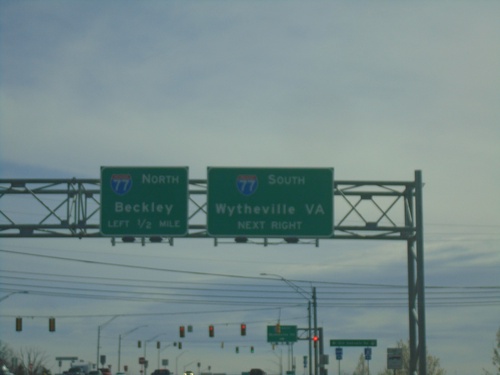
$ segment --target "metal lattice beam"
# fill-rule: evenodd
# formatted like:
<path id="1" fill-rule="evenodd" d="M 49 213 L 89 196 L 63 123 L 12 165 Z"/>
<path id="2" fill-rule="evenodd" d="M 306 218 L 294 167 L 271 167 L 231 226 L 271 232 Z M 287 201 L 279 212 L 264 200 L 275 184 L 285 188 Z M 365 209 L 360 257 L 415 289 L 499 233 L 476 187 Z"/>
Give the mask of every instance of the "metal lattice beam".
<path id="1" fill-rule="evenodd" d="M 102 237 L 99 231 L 100 187 L 100 179 L 0 179 L 0 237 Z M 408 240 L 416 235 L 413 205 L 415 194 L 415 182 L 334 181 L 335 230 L 331 238 L 346 239 L 363 239 Z M 188 237 L 208 238 L 206 230 L 206 180 L 190 180 L 189 200 L 190 204 Z"/>

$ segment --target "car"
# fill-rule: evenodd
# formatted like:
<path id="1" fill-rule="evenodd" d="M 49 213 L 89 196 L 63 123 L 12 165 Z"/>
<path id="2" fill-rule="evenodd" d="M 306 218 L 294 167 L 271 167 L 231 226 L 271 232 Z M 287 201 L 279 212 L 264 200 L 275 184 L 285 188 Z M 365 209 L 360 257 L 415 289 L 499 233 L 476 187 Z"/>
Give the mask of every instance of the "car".
<path id="1" fill-rule="evenodd" d="M 116 372 L 115 375 L 126 375 L 125 372 Z"/>
<path id="2" fill-rule="evenodd" d="M 266 375 L 266 371 L 265 373 L 263 370 L 255 368 L 256 369 L 251 369 L 249 373 L 249 375 Z"/>
<path id="3" fill-rule="evenodd" d="M 103 375 L 101 371 L 99 370 L 91 370 L 93 371 L 89 371 L 88 375 Z"/>
<path id="4" fill-rule="evenodd" d="M 81 367 L 75 366 L 76 367 L 71 367 L 67 372 L 68 375 L 85 375 L 85 374 Z"/>
<path id="5" fill-rule="evenodd" d="M 150 374 L 152 375 L 170 375 L 170 371 L 167 369 L 156 369 L 155 371 Z"/>
<path id="6" fill-rule="evenodd" d="M 194 375 L 194 372 L 192 371 L 186 371 L 185 370 L 184 375 Z"/>
<path id="7" fill-rule="evenodd" d="M 100 368 L 99 370 L 101 371 L 102 375 L 112 375 L 111 370 L 108 368 Z"/>
<path id="8" fill-rule="evenodd" d="M 167 369 L 156 369 L 155 371 L 150 374 L 152 375 L 170 375 L 170 371 Z"/>

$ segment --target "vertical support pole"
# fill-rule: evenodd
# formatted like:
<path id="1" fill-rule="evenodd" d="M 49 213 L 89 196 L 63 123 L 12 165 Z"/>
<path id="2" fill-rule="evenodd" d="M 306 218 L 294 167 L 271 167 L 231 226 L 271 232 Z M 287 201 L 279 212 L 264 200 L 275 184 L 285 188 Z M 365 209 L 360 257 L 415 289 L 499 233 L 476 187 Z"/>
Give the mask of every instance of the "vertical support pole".
<path id="1" fill-rule="evenodd" d="M 121 352 L 121 342 L 122 336 L 120 333 L 119 337 L 118 354 L 118 364 L 116 372 L 120 372 L 121 371 L 120 368 Z"/>
<path id="2" fill-rule="evenodd" d="M 317 306 L 316 291 L 316 287 L 313 287 L 312 292 L 313 305 L 314 321 L 314 336 L 318 336 L 317 317 Z M 314 375 L 318 375 L 318 345 L 319 344 L 315 343 L 314 350 Z"/>
<path id="3" fill-rule="evenodd" d="M 416 242 L 414 233 L 412 230 L 412 235 L 407 238 L 407 266 L 408 288 L 408 305 L 409 327 L 409 350 L 410 354 L 409 363 L 409 375 L 417 375 L 417 361 L 418 357 L 417 350 L 417 327 L 418 323 L 417 318 L 417 301 L 416 303 L 417 293 L 415 267 L 415 263 L 417 262 L 415 250 L 415 242 Z M 415 207 L 413 201 L 416 188 L 412 184 L 411 188 L 407 187 L 405 198 L 406 199 L 405 226 L 408 228 L 413 228 L 417 231 L 415 220 Z"/>
<path id="4" fill-rule="evenodd" d="M 312 328 L 311 319 L 311 302 L 309 299 L 308 304 L 308 331 L 309 351 L 309 359 L 308 357 L 309 363 L 309 375 L 313 375 L 313 370 L 312 345 L 313 345 L 312 340 L 312 335 L 311 326 Z"/>
<path id="5" fill-rule="evenodd" d="M 417 314 L 417 305 L 416 301 L 417 293 L 415 270 L 415 266 L 416 258 L 414 250 L 415 241 L 412 239 L 407 240 L 408 268 L 408 303 L 409 325 L 409 350 L 410 354 L 409 363 L 409 375 L 417 375 L 417 361 L 418 357 L 417 348 L 417 329 L 418 325 Z"/>
<path id="6" fill-rule="evenodd" d="M 99 364 L 100 350 L 100 333 L 101 327 L 99 324 L 98 329 L 97 346 L 97 351 L 96 368 L 99 368 Z"/>
<path id="7" fill-rule="evenodd" d="M 319 341 L 318 339 L 319 347 L 319 375 L 324 375 L 325 373 L 325 365 L 323 362 L 324 349 L 323 334 L 323 327 L 318 327 L 319 335 Z"/>
<path id="8" fill-rule="evenodd" d="M 419 375 L 426 375 L 427 370 L 426 359 L 427 355 L 426 344 L 426 329 L 425 306 L 425 291 L 424 268 L 424 251 L 423 218 L 423 184 L 421 171 L 417 170 L 415 174 L 416 192 L 415 190 L 416 220 L 416 231 L 417 271 L 417 281 L 418 303 L 418 330 L 419 342 L 418 346 L 419 358 Z"/>

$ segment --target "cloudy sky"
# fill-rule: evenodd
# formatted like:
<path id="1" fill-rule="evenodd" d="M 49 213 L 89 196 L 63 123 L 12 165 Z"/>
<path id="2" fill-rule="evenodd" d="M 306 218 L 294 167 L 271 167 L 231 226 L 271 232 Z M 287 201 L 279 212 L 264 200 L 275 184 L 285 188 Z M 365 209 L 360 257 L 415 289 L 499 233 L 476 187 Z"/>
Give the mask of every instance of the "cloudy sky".
<path id="1" fill-rule="evenodd" d="M 449 374 L 463 375 L 489 369 L 496 331 L 500 326 L 500 222 L 499 218 L 500 102 L 500 3 L 491 1 L 428 2 L 246 1 L 1 1 L 0 7 L 0 178 L 100 178 L 100 166 L 188 166 L 190 178 L 205 179 L 208 166 L 334 167 L 336 180 L 414 180 L 414 170 L 421 170 L 424 181 L 424 209 L 427 298 L 427 347 Z M 406 305 L 406 244 L 402 242 L 324 240 L 319 247 L 309 246 L 214 245 L 212 240 L 177 239 L 174 245 L 112 245 L 108 239 L 4 239 L 0 240 L 0 298 L 14 291 L 43 286 L 43 293 L 15 294 L 0 302 L 0 339 L 17 350 L 27 346 L 44 347 L 52 372 L 60 371 L 55 356 L 75 356 L 95 363 L 98 326 L 103 326 L 100 352 L 116 370 L 119 335 L 124 334 L 121 365 L 128 364 L 133 375 L 139 372 L 137 340 L 146 340 L 156 360 L 155 340 L 162 340 L 161 358 L 170 359 L 169 369 L 207 369 L 235 374 L 256 366 L 275 374 L 282 352 L 286 368 L 286 348 L 271 349 L 265 339 L 265 326 L 279 320 L 284 324 L 304 326 L 308 316 L 303 296 L 281 281 L 259 276 L 262 272 L 282 275 L 306 291 L 318 287 L 318 321 L 325 330 L 326 345 L 333 338 L 378 339 L 370 369 L 373 373 L 384 369 L 386 349 L 409 337 Z M 349 349 L 345 354 L 341 369 L 352 374 L 362 349 Z M 34 215 L 29 205 L 10 206 L 2 196 L 0 206 L 7 214 Z M 178 340 L 178 325 L 194 325 L 181 350 L 168 345 Z M 300 341 L 294 348 L 300 375 L 307 345 Z M 251 303 L 256 294 L 275 300 L 286 298 L 281 309 L 274 303 Z M 189 292 L 204 296 L 201 304 L 173 295 Z M 327 347 L 331 373 L 338 372 L 333 348 Z M 57 332 L 47 333 L 48 316 L 57 317 Z M 23 332 L 14 332 L 15 316 L 24 316 Z M 220 293 L 235 303 L 218 303 L 209 293 Z M 239 336 L 239 323 L 248 323 L 247 337 Z M 207 338 L 207 325 L 215 324 L 216 338 Z M 355 300 L 341 305 L 341 292 Z M 373 296 L 383 302 L 376 307 L 368 303 Z M 113 298 L 103 298 L 101 293 L 113 289 Z M 255 354 L 242 353 L 254 345 Z M 243 350 L 236 356 L 235 345 Z"/>

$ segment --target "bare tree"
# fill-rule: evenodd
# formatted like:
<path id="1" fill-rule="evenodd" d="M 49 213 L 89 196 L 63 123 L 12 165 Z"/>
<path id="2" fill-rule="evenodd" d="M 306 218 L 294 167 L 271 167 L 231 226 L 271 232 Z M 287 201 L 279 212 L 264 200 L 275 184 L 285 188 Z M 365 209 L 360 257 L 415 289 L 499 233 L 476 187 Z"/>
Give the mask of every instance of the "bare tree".
<path id="1" fill-rule="evenodd" d="M 20 351 L 20 367 L 22 367 L 24 375 L 47 375 L 50 373 L 46 366 L 48 357 L 45 353 L 36 348 L 26 348 L 22 347 Z"/>
<path id="2" fill-rule="evenodd" d="M 365 359 L 365 358 L 364 354 L 360 354 L 360 355 L 357 366 L 353 374 L 354 375 L 368 375 L 369 373 L 369 367 L 368 363 Z"/>
<path id="3" fill-rule="evenodd" d="M 5 366 L 10 369 L 11 369 L 11 372 L 14 365 L 14 358 L 15 358 L 13 350 L 6 344 L 4 342 L 0 341 L 0 366 Z"/>
<path id="4" fill-rule="evenodd" d="M 500 327 L 497 331 L 496 336 L 496 348 L 493 349 L 492 363 L 495 368 L 496 374 L 500 375 Z M 483 370 L 486 375 L 493 375 L 493 372 L 488 371 L 484 369 L 485 370 Z"/>

